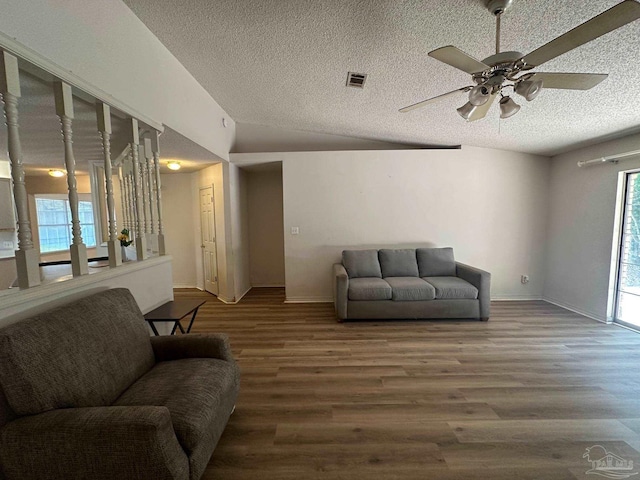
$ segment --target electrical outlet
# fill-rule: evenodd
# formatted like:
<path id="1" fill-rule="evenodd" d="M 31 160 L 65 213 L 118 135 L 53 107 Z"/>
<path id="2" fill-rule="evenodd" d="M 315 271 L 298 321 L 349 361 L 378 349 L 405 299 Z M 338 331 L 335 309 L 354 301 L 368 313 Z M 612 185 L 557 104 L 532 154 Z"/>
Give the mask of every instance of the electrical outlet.
<path id="1" fill-rule="evenodd" d="M 2 245 L 2 248 L 5 249 L 13 249 L 14 245 L 13 242 L 9 241 L 4 241 Z"/>
<path id="2" fill-rule="evenodd" d="M 527 275 L 521 275 L 521 283 L 524 285 L 529 283 L 529 276 Z"/>
<path id="3" fill-rule="evenodd" d="M 291 235 L 298 235 L 299 233 L 299 227 L 291 227 Z"/>

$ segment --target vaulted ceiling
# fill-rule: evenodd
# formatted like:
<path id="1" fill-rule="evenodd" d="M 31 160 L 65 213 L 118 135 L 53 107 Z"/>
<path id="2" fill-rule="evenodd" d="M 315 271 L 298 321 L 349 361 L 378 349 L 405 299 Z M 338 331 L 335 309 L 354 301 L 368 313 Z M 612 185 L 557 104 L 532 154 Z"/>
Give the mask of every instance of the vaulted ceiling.
<path id="1" fill-rule="evenodd" d="M 516 116 L 500 121 L 498 106 L 494 105 L 485 119 L 468 124 L 455 111 L 467 101 L 464 94 L 404 115 L 398 108 L 470 84 L 470 76 L 426 56 L 430 50 L 452 44 L 480 60 L 494 53 L 495 18 L 485 9 L 484 0 L 215 0 L 165 1 L 152 0 L 124 0 L 137 15 L 237 122 L 397 142 L 427 145 L 475 145 L 550 155 L 602 139 L 640 130 L 640 61 L 640 21 L 634 22 L 545 64 L 541 71 L 609 73 L 609 78 L 588 92 L 545 89 L 532 103 L 519 98 L 522 108 Z M 619 2 L 615 0 L 516 0 L 502 19 L 502 50 L 531 51 Z M 348 70 L 368 74 L 364 90 L 345 87 Z"/>

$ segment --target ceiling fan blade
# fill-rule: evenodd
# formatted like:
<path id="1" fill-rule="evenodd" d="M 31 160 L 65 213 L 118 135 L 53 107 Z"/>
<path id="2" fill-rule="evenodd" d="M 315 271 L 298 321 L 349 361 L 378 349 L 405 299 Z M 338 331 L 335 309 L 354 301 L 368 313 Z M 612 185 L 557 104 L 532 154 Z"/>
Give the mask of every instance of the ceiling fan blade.
<path id="1" fill-rule="evenodd" d="M 543 88 L 560 89 L 585 90 L 591 89 L 603 81 L 608 77 L 608 74 L 573 73 L 546 73 L 540 72 L 533 75 L 532 80 L 543 80 Z"/>
<path id="2" fill-rule="evenodd" d="M 455 47 L 450 45 L 450 46 L 441 47 L 428 53 L 429 56 L 465 72 L 471 74 L 481 72 L 490 68 L 491 67 L 477 60 Z"/>
<path id="3" fill-rule="evenodd" d="M 398 111 L 405 113 L 424 106 L 430 103 L 434 103 L 443 99 L 449 96 L 451 96 L 460 92 L 466 92 L 471 90 L 472 86 L 468 86 L 450 92 L 439 95 L 423 101 L 417 103 L 403 108 Z"/>
<path id="4" fill-rule="evenodd" d="M 491 95 L 486 103 L 482 105 L 477 107 L 469 117 L 468 122 L 476 121 L 485 117 L 487 113 L 494 101 L 498 94 L 497 92 Z"/>
<path id="5" fill-rule="evenodd" d="M 602 13 L 526 55 L 522 59 L 529 69 L 540 65 L 573 49 L 640 18 L 640 4 L 633 0 L 626 0 Z"/>

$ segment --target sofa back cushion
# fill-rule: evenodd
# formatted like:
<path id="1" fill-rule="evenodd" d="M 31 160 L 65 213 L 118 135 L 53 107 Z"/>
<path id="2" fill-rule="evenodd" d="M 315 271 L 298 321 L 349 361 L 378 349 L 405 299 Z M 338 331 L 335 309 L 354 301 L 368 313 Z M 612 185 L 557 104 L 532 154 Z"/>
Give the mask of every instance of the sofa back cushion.
<path id="1" fill-rule="evenodd" d="M 344 250 L 342 253 L 342 262 L 350 279 L 351 278 L 374 277 L 381 278 L 382 276 L 377 250 Z"/>
<path id="2" fill-rule="evenodd" d="M 415 249 L 380 249 L 379 255 L 383 278 L 390 277 L 418 277 L 419 273 L 417 262 Z"/>
<path id="3" fill-rule="evenodd" d="M 110 405 L 133 383 L 153 366 L 155 361 L 147 326 L 139 308 L 130 292 L 125 289 L 113 289 L 98 293 L 9 326 L 0 330 L 0 385 L 12 410 L 19 415 L 32 415 L 55 409 Z"/>
<path id="4" fill-rule="evenodd" d="M 452 247 L 444 248 L 420 248 L 416 250 L 420 278 L 421 277 L 452 276 L 456 276 L 456 266 Z"/>

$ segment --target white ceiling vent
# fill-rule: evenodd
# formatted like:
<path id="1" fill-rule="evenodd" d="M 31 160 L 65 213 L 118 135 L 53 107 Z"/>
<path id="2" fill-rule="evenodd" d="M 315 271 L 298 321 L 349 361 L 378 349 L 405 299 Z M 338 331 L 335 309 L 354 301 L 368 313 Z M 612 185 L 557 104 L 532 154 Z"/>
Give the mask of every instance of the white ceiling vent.
<path id="1" fill-rule="evenodd" d="M 352 87 L 363 88 L 367 75 L 359 73 L 352 72 L 348 72 L 347 85 Z"/>

